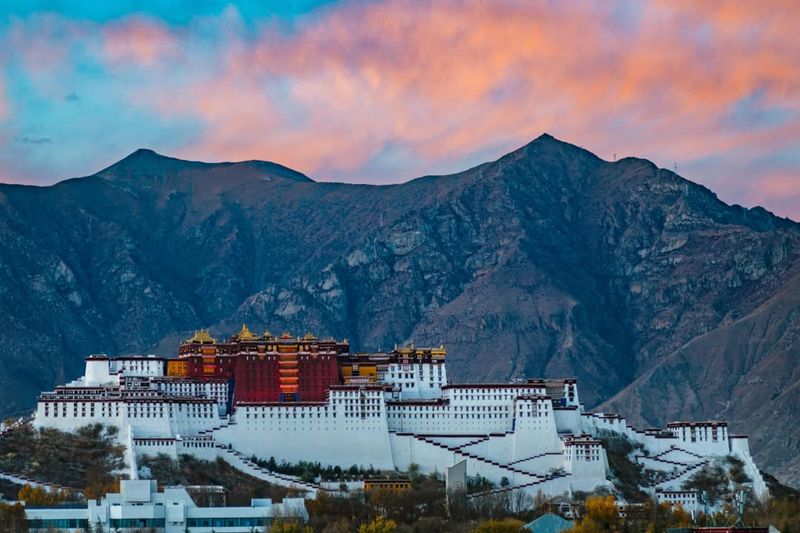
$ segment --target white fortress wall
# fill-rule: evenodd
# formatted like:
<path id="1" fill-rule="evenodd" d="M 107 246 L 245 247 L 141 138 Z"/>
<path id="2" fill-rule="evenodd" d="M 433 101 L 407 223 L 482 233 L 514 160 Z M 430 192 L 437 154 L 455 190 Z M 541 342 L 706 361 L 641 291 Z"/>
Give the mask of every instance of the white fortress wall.
<path id="1" fill-rule="evenodd" d="M 559 433 L 568 433 L 577 434 L 584 433 L 581 423 L 581 410 L 576 406 L 565 407 L 559 406 L 554 406 L 553 410 L 554 412 L 555 423 Z"/>
<path id="2" fill-rule="evenodd" d="M 598 438 L 607 433 L 625 436 L 648 450 L 640 460 L 649 467 L 669 471 L 675 466 L 686 478 L 708 458 L 733 454 L 741 459 L 759 497 L 766 494 L 766 486 L 751 457 L 746 438 L 728 436 L 725 422 L 673 422 L 665 429 L 636 430 L 618 415 L 583 412 L 575 379 L 541 380 L 507 384 L 448 384 L 443 353 L 431 362 L 401 360 L 379 368 L 372 382 L 363 375 L 348 385 L 330 385 L 326 401 L 236 402 L 229 417 L 232 379 L 220 376 L 191 378 L 166 375 L 167 360 L 156 356 L 87 357 L 85 377 L 40 396 L 34 421 L 35 427 L 53 427 L 67 432 L 91 423 L 111 424 L 120 428 L 120 441 L 128 446 L 128 464 L 135 470 L 136 455 L 164 453 L 174 458 L 185 452 L 210 461 L 220 456 L 244 468 L 255 468 L 243 458 L 251 456 L 289 462 L 312 461 L 346 468 L 354 464 L 365 467 L 406 470 L 411 463 L 418 464 L 423 472 L 443 471 L 466 458 L 469 475 L 481 475 L 498 484 L 504 479 L 533 494 L 540 489 L 548 495 L 607 486 L 608 460 Z"/>
<path id="3" fill-rule="evenodd" d="M 525 459 L 538 454 L 560 450 L 561 444 L 556 427 L 552 403 L 548 397 L 542 396 L 528 398 L 519 398 L 514 403 L 515 416 L 514 425 L 513 460 Z"/>
<path id="4" fill-rule="evenodd" d="M 371 465 L 377 468 L 394 469 L 386 419 L 385 403 L 381 391 L 360 391 L 354 390 L 334 390 L 327 403 L 299 404 L 244 404 L 237 407 L 236 422 L 213 432 L 215 440 L 225 445 L 229 444 L 242 453 L 264 459 L 274 458 L 280 462 L 317 461 L 325 465 L 348 467 L 354 464 L 366 467 Z"/>
<path id="5" fill-rule="evenodd" d="M 447 377 L 445 365 L 443 359 L 441 362 L 429 363 L 417 363 L 409 364 L 395 363 L 389 364 L 385 373 L 382 377 L 384 383 L 394 386 L 404 399 L 432 399 L 441 397 L 441 388 L 447 384 Z"/>
<path id="6" fill-rule="evenodd" d="M 769 491 L 761 473 L 750 454 L 749 445 L 749 439 L 745 436 L 734 435 L 729 437 L 732 455 L 736 456 L 744 462 L 744 470 L 748 477 L 752 480 L 754 491 L 757 497 L 762 498 L 768 496 Z"/>

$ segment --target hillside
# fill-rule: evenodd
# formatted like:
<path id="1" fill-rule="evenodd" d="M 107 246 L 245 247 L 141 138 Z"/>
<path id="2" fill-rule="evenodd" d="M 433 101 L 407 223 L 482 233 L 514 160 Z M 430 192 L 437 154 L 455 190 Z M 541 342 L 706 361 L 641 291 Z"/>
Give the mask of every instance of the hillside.
<path id="1" fill-rule="evenodd" d="M 38 391 L 81 374 L 83 356 L 91 352 L 175 351 L 178 340 L 199 326 L 228 335 L 245 320 L 252 328 L 347 337 L 355 349 L 379 349 L 398 343 L 443 344 L 449 349 L 449 372 L 455 380 L 503 380 L 524 376 L 577 376 L 584 403 L 618 411 L 641 423 L 658 424 L 677 418 L 729 418 L 737 431 L 753 434 L 754 457 L 783 481 L 800 481 L 799 440 L 794 414 L 800 401 L 798 350 L 800 271 L 800 225 L 762 210 L 727 206 L 708 190 L 640 158 L 606 162 L 584 150 L 545 135 L 502 158 L 455 175 L 420 178 L 400 185 L 376 186 L 319 183 L 278 164 L 257 161 L 213 164 L 180 161 L 143 149 L 95 175 L 43 188 L 0 184 L 0 305 L 6 318 L 0 332 L 0 402 L 6 415 L 30 410 Z"/>

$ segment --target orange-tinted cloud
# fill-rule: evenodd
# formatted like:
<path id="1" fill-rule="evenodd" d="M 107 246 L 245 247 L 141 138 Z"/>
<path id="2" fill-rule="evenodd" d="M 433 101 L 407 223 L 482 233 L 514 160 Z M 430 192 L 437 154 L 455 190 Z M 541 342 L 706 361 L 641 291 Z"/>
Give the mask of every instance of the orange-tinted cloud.
<path id="1" fill-rule="evenodd" d="M 6 116 L 8 112 L 8 107 L 6 99 L 5 86 L 4 80 L 2 76 L 0 76 L 0 120 L 3 120 Z"/>
<path id="2" fill-rule="evenodd" d="M 761 105 L 797 108 L 800 91 L 800 69 L 795 69 L 798 41 L 787 22 L 800 13 L 797 4 L 775 5 L 770 16 L 761 16 L 756 8 L 721 3 L 718 10 L 703 10 L 691 6 L 656 3 L 642 7 L 637 20 L 621 33 L 607 4 L 558 5 L 521 3 L 439 2 L 420 10 L 418 3 L 403 1 L 334 8 L 287 37 L 276 36 L 268 27 L 258 39 L 230 48 L 217 72 L 176 93 L 166 107 L 190 113 L 212 124 L 194 145 L 186 146 L 187 155 L 215 154 L 237 158 L 274 156 L 315 173 L 341 175 L 358 170 L 388 145 L 399 145 L 428 165 L 444 159 L 456 160 L 492 142 L 511 148 L 546 130 L 596 148 L 606 155 L 616 150 L 678 160 L 705 156 L 709 148 L 732 150 L 751 139 L 752 134 L 724 126 L 723 120 L 738 102 L 757 92 L 763 93 Z M 273 93 L 277 80 L 283 80 L 285 93 Z M 231 114 L 219 112 L 226 101 Z"/>
<path id="3" fill-rule="evenodd" d="M 767 170 L 766 172 L 754 173 L 750 175 L 745 186 L 745 195 L 752 201 L 753 205 L 767 205 L 783 216 L 788 216 L 796 220 L 800 220 L 800 175 L 797 171 L 777 170 Z"/>
<path id="4" fill-rule="evenodd" d="M 165 25 L 157 21 L 139 16 L 135 16 L 111 23 L 103 29 L 103 54 L 108 62 L 115 65 L 125 67 L 138 65 L 149 66 L 161 60 L 165 60 L 176 50 L 177 40 Z"/>
<path id="5" fill-rule="evenodd" d="M 751 205 L 756 197 L 744 185 L 755 170 L 749 162 L 767 160 L 764 155 L 800 151 L 800 35 L 792 27 L 800 17 L 799 2 L 777 1 L 768 4 L 736 1 L 702 2 L 654 0 L 643 3 L 444 0 L 424 5 L 410 0 L 389 0 L 380 2 L 335 4 L 303 17 L 288 27 L 275 20 L 245 24 L 233 7 L 217 18 L 203 18 L 178 28 L 140 15 L 89 28 L 82 22 L 74 32 L 98 36 L 85 47 L 89 56 L 110 70 L 108 87 L 125 102 L 126 111 L 166 125 L 189 122 L 191 132 L 170 145 L 169 151 L 185 157 L 210 160 L 272 159 L 299 169 L 317 178 L 356 181 L 397 181 L 425 173 L 456 170 L 519 146 L 545 131 L 611 158 L 613 154 L 645 156 L 666 167 L 675 162 L 694 179 L 713 183 L 723 198 Z M 46 19 L 43 57 L 47 58 L 47 43 L 63 43 L 63 21 Z M 746 171 L 708 164 L 708 160 L 736 159 Z M 781 166 L 781 180 L 800 167 L 799 161 Z M 777 168 L 763 168 L 764 179 L 778 179 Z"/>

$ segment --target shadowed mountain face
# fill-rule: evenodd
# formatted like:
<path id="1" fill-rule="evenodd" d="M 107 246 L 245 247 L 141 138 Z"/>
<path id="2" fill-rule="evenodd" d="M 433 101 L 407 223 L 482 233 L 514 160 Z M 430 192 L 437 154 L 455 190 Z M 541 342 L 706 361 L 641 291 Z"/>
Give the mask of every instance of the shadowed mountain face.
<path id="1" fill-rule="evenodd" d="M 0 345 L 0 402 L 6 414 L 28 411 L 39 391 L 80 375 L 86 353 L 152 351 L 172 355 L 180 338 L 199 326 L 228 335 L 244 322 L 255 328 L 348 337 L 355 350 L 390 348 L 394 343 L 444 344 L 449 352 L 449 373 L 455 381 L 505 380 L 527 376 L 577 376 L 584 403 L 622 413 L 640 424 L 659 424 L 678 418 L 728 418 L 736 431 L 751 433 L 755 458 L 785 481 L 800 481 L 800 430 L 795 425 L 800 401 L 800 262 L 800 225 L 758 209 L 724 205 L 710 191 L 646 161 L 629 158 L 611 164 L 573 146 L 544 135 L 516 152 L 457 175 L 421 178 L 401 185 L 377 186 L 319 183 L 280 165 L 258 161 L 216 164 L 179 161 L 143 149 L 94 176 L 66 181 L 48 188 L 0 185 Z"/>

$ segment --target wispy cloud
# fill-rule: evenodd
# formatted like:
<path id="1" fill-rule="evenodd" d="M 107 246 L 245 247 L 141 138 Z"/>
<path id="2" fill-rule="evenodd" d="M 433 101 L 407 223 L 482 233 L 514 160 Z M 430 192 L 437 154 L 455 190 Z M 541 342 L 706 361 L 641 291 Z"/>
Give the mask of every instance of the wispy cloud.
<path id="1" fill-rule="evenodd" d="M 613 153 L 648 157 L 715 188 L 724 199 L 750 205 L 761 202 L 783 214 L 800 215 L 800 203 L 754 192 L 754 172 L 765 185 L 757 190 L 784 189 L 800 178 L 800 160 L 775 164 L 768 155 L 800 151 L 800 38 L 792 26 L 800 16 L 800 3 L 775 1 L 765 6 L 749 2 L 520 2 L 443 1 L 424 5 L 408 0 L 333 4 L 290 21 L 271 17 L 256 20 L 234 7 L 177 24 L 141 13 L 100 23 L 50 14 L 36 14 L 16 19 L 8 31 L 9 42 L 23 53 L 10 76 L 30 90 L 12 102 L 19 132 L 45 121 L 48 131 L 65 130 L 65 121 L 76 117 L 53 103 L 51 109 L 41 104 L 81 88 L 80 116 L 91 132 L 58 148 L 106 158 L 105 164 L 144 143 L 181 156 L 205 160 L 273 159 L 322 179 L 380 182 L 407 179 L 423 173 L 453 171 L 514 148 L 545 131 L 611 157 Z M 76 165 L 76 175 L 93 169 Z M 116 132 L 98 141 L 103 130 Z M 62 161 L 54 169 L 74 168 Z"/>
<path id="2" fill-rule="evenodd" d="M 53 139 L 46 137 L 32 137 L 27 135 L 18 139 L 18 142 L 25 144 L 37 145 L 48 144 L 53 144 Z"/>
<path id="3" fill-rule="evenodd" d="M 6 117 L 7 111 L 7 105 L 5 91 L 5 86 L 4 81 L 2 76 L 0 76 L 0 120 L 2 120 Z"/>

